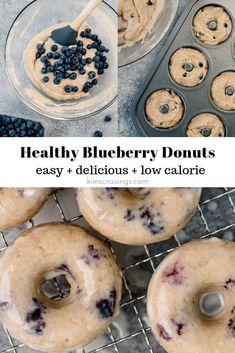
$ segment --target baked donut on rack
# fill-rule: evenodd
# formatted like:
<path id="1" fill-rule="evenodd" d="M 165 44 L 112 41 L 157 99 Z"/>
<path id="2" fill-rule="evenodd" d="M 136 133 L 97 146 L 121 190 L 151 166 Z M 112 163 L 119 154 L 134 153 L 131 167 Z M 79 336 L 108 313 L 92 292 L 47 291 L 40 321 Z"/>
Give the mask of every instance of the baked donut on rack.
<path id="1" fill-rule="evenodd" d="M 52 192 L 52 189 L 48 188 L 0 188 L 0 231 L 10 228 L 15 227 L 25 222 L 34 216 L 39 210 Z"/>
<path id="2" fill-rule="evenodd" d="M 51 223 L 34 227 L 22 233 L 6 251 L 0 261 L 0 318 L 13 337 L 24 343 L 31 348 L 42 351 L 55 353 L 71 351 L 84 346 L 91 342 L 109 326 L 118 312 L 122 289 L 121 273 L 110 250 L 101 241 L 90 235 L 81 228 L 75 225 L 63 223 Z"/>
<path id="3" fill-rule="evenodd" d="M 234 352 L 235 348 L 235 243 L 215 238 L 211 239 L 197 240 L 179 247 L 164 259 L 155 272 L 149 286 L 147 298 L 147 308 L 150 325 L 156 338 L 168 353 L 196 353 L 200 352 L 209 353 L 223 353 Z"/>
<path id="4" fill-rule="evenodd" d="M 105 236 L 117 242 L 133 245 L 140 245 L 153 243 L 165 240 L 169 238 L 185 226 L 190 219 L 194 212 L 200 199 L 201 189 L 193 188 L 80 188 L 77 192 L 77 199 L 80 211 L 90 225 L 99 232 Z"/>

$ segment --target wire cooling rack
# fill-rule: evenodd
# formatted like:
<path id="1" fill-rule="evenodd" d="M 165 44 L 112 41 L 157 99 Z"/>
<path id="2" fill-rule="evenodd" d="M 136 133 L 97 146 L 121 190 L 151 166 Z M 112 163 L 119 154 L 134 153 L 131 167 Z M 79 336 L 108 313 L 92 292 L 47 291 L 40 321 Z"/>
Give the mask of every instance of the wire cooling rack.
<path id="1" fill-rule="evenodd" d="M 116 256 L 123 272 L 124 287 L 120 313 L 106 332 L 94 342 L 81 350 L 77 350 L 78 353 L 134 353 L 165 353 L 153 336 L 147 320 L 146 307 L 146 294 L 149 281 L 155 269 L 165 256 L 175 248 L 192 239 L 215 236 L 235 241 L 235 189 L 219 188 L 203 189 L 201 200 L 193 217 L 186 227 L 167 241 L 147 246 L 140 247 L 127 246 L 115 243 L 104 238 L 89 227 L 79 212 L 76 202 L 74 190 L 70 189 L 62 189 L 56 190 L 38 214 L 30 221 L 18 228 L 0 234 L 0 252 L 3 253 L 20 231 L 44 222 L 57 221 L 69 222 L 80 225 L 106 242 Z M 12 352 L 17 353 L 31 353 L 35 352 L 13 338 L 5 327 L 0 326 L 0 353 Z"/>

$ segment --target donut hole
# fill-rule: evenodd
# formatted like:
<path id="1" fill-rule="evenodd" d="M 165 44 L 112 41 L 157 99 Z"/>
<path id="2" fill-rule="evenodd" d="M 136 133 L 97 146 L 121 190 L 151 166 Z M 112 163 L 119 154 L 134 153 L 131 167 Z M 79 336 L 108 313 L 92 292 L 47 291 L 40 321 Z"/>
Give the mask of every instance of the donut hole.
<path id="1" fill-rule="evenodd" d="M 41 284 L 41 289 L 44 295 L 50 300 L 56 301 L 61 300 L 68 297 L 70 295 L 71 291 L 71 286 L 65 274 L 61 274 L 57 276 L 45 281 L 45 282 Z"/>
<path id="2" fill-rule="evenodd" d="M 74 301 L 79 293 L 79 288 L 76 283 L 74 277 L 68 272 L 66 270 L 56 269 L 40 274 L 38 279 L 36 283 L 36 290 L 37 294 L 40 299 L 40 301 L 50 307 L 56 308 L 60 308 L 64 306 L 68 305 Z"/>

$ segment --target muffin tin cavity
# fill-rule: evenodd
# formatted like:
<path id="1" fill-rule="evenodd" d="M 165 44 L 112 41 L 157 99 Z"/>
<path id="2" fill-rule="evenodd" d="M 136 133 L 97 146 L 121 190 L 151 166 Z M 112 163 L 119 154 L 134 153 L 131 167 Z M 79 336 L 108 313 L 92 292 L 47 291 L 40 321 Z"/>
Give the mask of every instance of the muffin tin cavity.
<path id="1" fill-rule="evenodd" d="M 162 89 L 152 93 L 147 100 L 145 108 L 146 118 L 148 121 L 154 128 L 165 129 L 171 128 L 175 126 L 180 122 L 183 117 L 184 111 L 184 106 L 182 101 L 178 94 L 172 90 L 166 89 Z"/>
<path id="2" fill-rule="evenodd" d="M 210 45 L 217 45 L 222 43 L 226 41 L 230 35 L 232 30 L 232 21 L 230 16 L 224 8 L 220 6 L 213 5 L 209 5 L 202 8 L 197 12 L 194 18 L 193 23 L 193 31 L 196 37 L 203 43 Z"/>
<path id="3" fill-rule="evenodd" d="M 235 136 L 235 79 L 234 60 L 235 56 L 234 49 L 235 45 L 234 34 L 235 5 L 234 0 L 215 0 L 212 4 L 211 0 L 190 0 L 181 17 L 173 28 L 167 40 L 164 48 L 153 63 L 153 69 L 142 83 L 139 91 L 133 101 L 131 112 L 134 124 L 140 136 L 161 137 L 179 137 L 194 136 L 195 131 L 189 131 L 193 123 L 199 129 L 195 134 L 209 137 L 216 136 L 224 136 L 231 137 Z M 182 118 L 176 121 L 174 125 L 168 126 L 154 124 L 146 109 L 147 103 L 152 94 L 167 88 L 167 92 L 175 92 L 180 98 L 183 103 L 183 110 Z M 211 8 L 211 15 L 202 19 L 210 27 L 209 31 L 215 35 L 216 39 L 212 38 L 210 46 L 204 35 L 200 37 L 195 35 L 198 24 L 198 17 L 201 13 L 205 14 Z M 153 113 L 160 116 L 169 108 L 164 106 L 162 112 L 158 113 L 159 107 Z M 204 117 L 196 120 L 194 118 L 199 116 L 204 113 Z M 223 29 L 223 36 L 218 35 Z M 204 121 L 206 115 L 208 122 Z M 168 113 L 164 114 L 166 119 Z"/>
<path id="4" fill-rule="evenodd" d="M 214 102 L 218 107 L 227 111 L 235 110 L 235 72 L 233 71 L 228 71 L 222 73 L 216 77 L 212 83 L 211 89 L 211 93 L 212 99 Z"/>
<path id="5" fill-rule="evenodd" d="M 187 129 L 187 133 L 186 133 L 188 137 L 224 137 L 226 133 L 224 125 L 219 117 L 213 114 L 209 113 L 201 113 L 193 118 L 189 124 Z"/>
<path id="6" fill-rule="evenodd" d="M 169 65 L 169 71 L 172 78 L 176 83 L 182 86 L 187 87 L 193 87 L 199 85 L 205 78 L 207 74 L 208 70 L 208 63 L 207 59 L 203 53 L 196 49 L 190 48 L 180 48 L 173 54 L 170 60 Z"/>

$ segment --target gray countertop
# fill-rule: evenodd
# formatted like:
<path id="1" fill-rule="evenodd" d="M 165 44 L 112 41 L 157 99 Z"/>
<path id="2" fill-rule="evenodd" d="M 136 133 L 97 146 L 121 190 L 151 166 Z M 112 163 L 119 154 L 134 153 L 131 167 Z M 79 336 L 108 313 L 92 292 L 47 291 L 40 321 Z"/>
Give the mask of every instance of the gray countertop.
<path id="1" fill-rule="evenodd" d="M 144 79 L 152 68 L 153 63 L 161 51 L 169 35 L 170 30 L 165 37 L 153 51 L 146 56 L 140 60 L 132 64 L 125 67 L 119 69 L 119 136 L 139 136 L 133 124 L 130 113 L 130 110 L 133 97 L 136 95 Z M 180 0 L 178 11 L 174 23 L 175 23 L 181 14 L 189 0 Z"/>
<path id="2" fill-rule="evenodd" d="M 117 136 L 118 123 L 117 112 L 117 101 L 115 102 L 108 108 L 101 113 L 90 118 L 80 120 L 68 121 L 60 121 L 48 118 L 38 114 L 29 108 L 17 97 L 6 76 L 4 65 L 4 47 L 7 33 L 12 23 L 20 11 L 32 1 L 30 0 L 1 0 L 0 11 L 1 24 L 0 25 L 0 45 L 1 49 L 0 54 L 0 114 L 4 114 L 11 115 L 23 118 L 31 118 L 43 122 L 47 120 L 47 126 L 48 128 L 47 135 L 52 136 L 92 136 L 95 130 L 101 130 L 104 136 Z M 107 115 L 112 115 L 112 123 L 104 123 L 103 119 Z M 116 8 L 117 0 L 108 0 L 107 2 L 114 8 Z"/>

